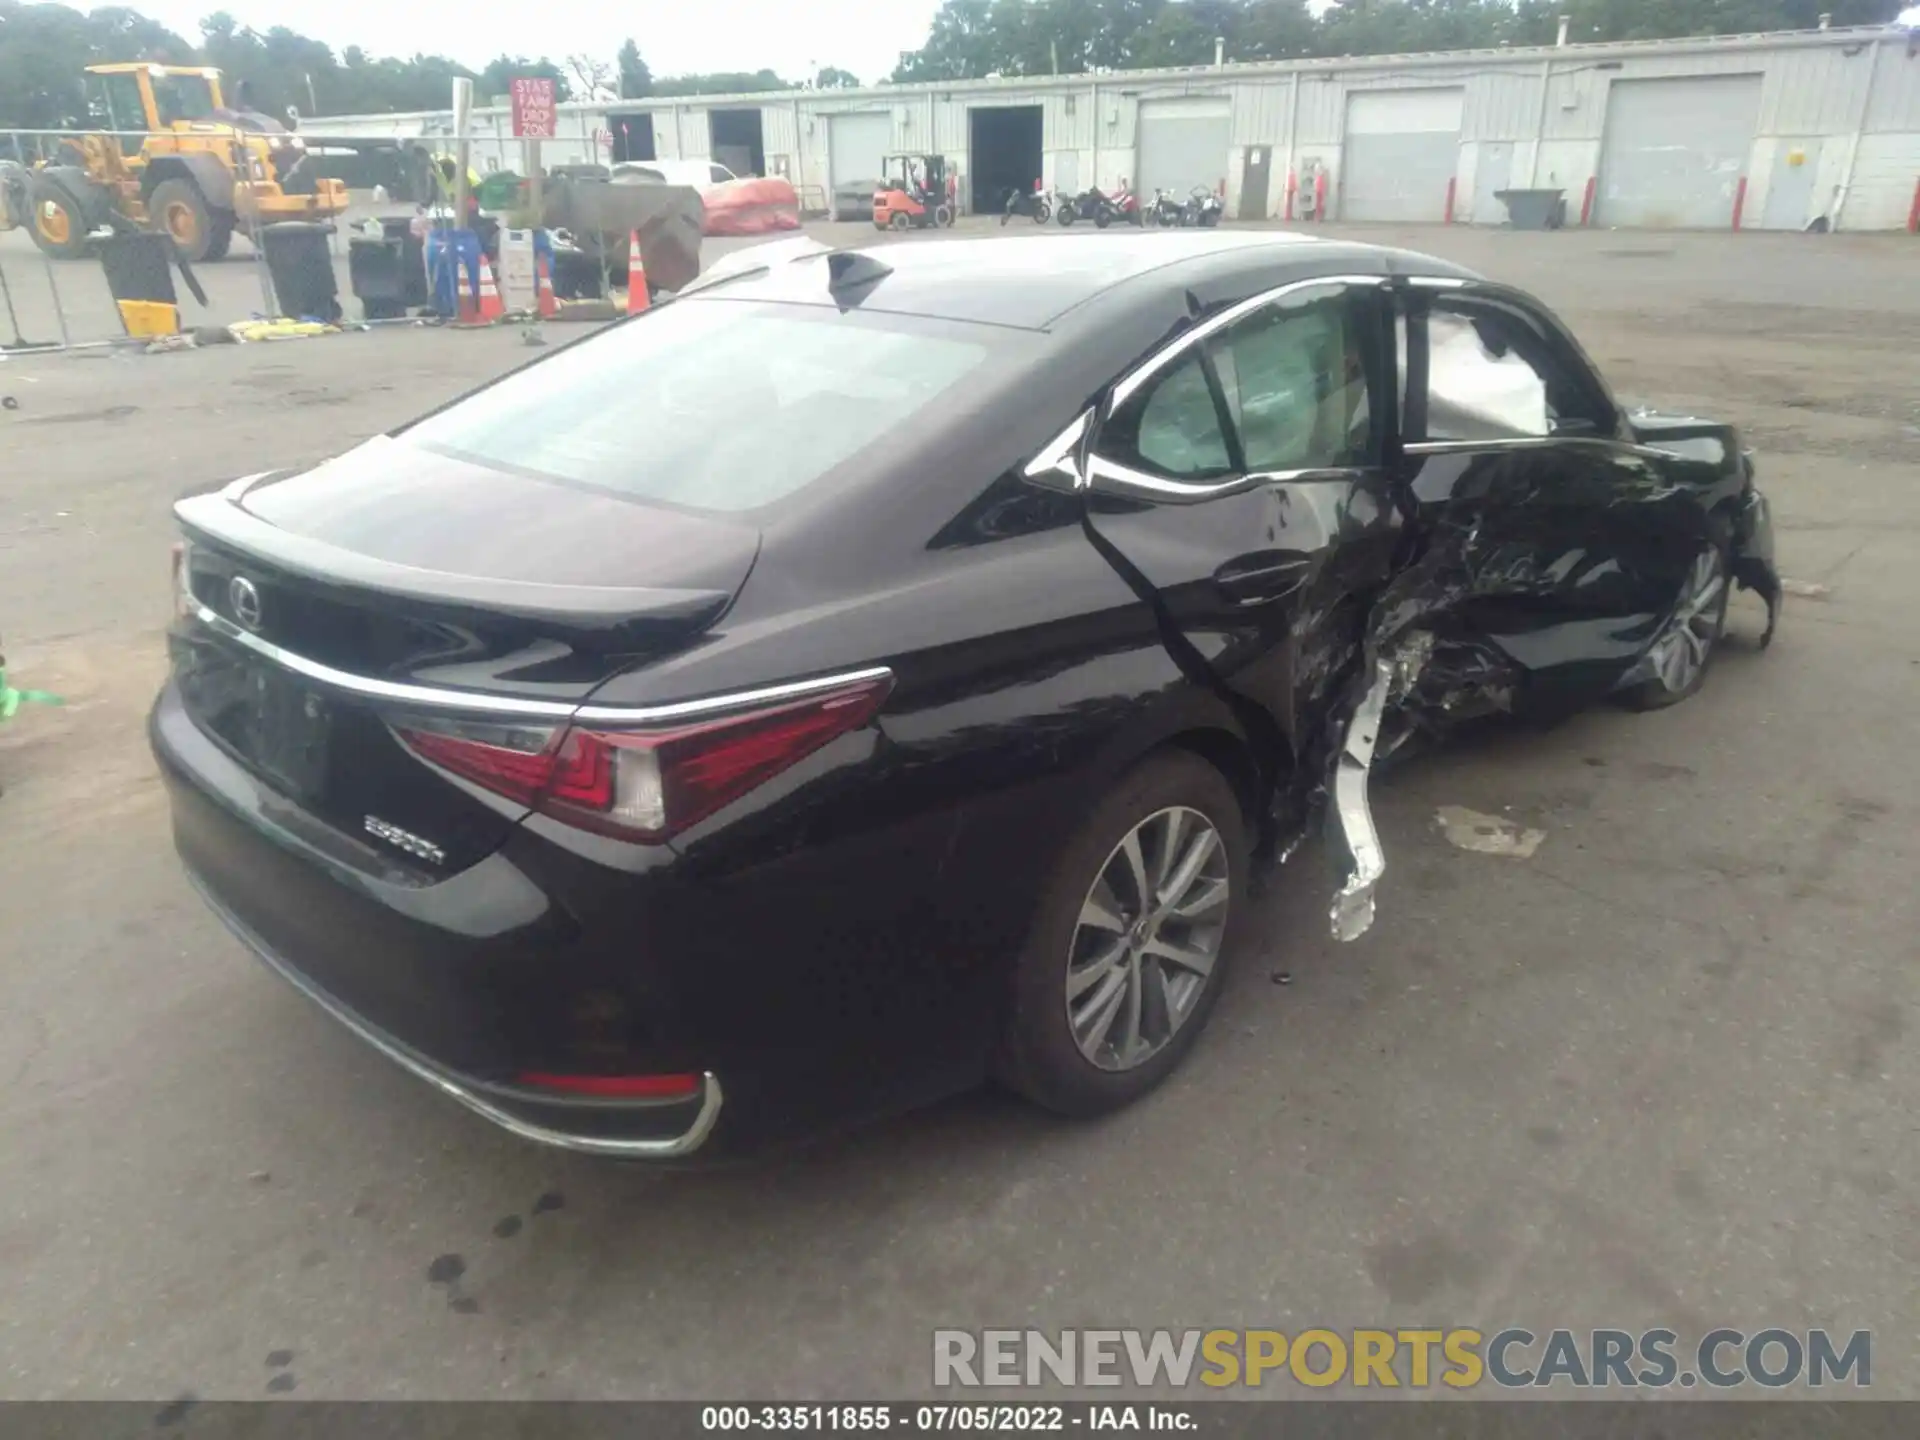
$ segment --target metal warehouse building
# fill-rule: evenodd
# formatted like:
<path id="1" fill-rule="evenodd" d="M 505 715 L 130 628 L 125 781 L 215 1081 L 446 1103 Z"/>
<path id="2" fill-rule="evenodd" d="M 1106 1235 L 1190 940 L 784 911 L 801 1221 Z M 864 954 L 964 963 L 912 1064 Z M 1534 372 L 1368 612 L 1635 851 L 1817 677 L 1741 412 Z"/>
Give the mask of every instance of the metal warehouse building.
<path id="1" fill-rule="evenodd" d="M 1903 229 L 1920 223 L 1920 33 L 1892 26 L 1666 41 L 1254 64 L 634 102 L 565 105 L 546 162 L 714 158 L 740 172 L 786 175 L 821 209 L 832 192 L 872 181 L 886 153 L 942 152 L 960 172 L 962 203 L 977 211 L 999 207 L 1009 187 L 1042 183 L 1068 192 L 1129 179 L 1137 190 L 1219 188 L 1231 216 L 1257 220 L 1301 215 L 1322 196 L 1327 218 L 1348 221 L 1503 223 L 1502 188 L 1557 187 L 1567 192 L 1570 222 L 1619 227 Z M 449 133 L 450 113 L 316 118 L 304 124 L 316 134 L 417 136 Z M 517 164 L 505 108 L 476 109 L 471 133 L 483 168 Z"/>

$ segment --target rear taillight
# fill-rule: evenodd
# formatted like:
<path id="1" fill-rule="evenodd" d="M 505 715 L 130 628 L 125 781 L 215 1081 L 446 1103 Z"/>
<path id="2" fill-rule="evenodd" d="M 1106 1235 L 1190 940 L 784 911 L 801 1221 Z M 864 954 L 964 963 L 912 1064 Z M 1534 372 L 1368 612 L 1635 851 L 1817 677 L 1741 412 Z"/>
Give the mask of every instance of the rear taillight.
<path id="1" fill-rule="evenodd" d="M 686 830 L 840 736 L 865 725 L 882 702 L 892 681 L 882 679 L 848 686 L 804 701 L 746 711 L 694 725 L 669 729 L 625 730 L 580 726 L 554 728 L 411 719 L 394 727 L 403 741 L 421 757 L 461 777 L 576 827 L 630 839 L 660 841 Z"/>
<path id="2" fill-rule="evenodd" d="M 518 1077 L 520 1084 L 569 1094 L 599 1098 L 643 1099 L 689 1099 L 702 1089 L 702 1078 L 696 1074 L 633 1075 L 589 1075 L 522 1072 Z"/>

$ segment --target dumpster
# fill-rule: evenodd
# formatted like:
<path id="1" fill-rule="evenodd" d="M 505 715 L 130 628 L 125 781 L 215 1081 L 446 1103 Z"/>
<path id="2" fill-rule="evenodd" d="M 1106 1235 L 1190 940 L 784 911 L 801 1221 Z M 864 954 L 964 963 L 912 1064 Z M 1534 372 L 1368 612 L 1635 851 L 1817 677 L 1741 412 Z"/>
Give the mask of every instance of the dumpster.
<path id="1" fill-rule="evenodd" d="M 1495 192 L 1495 197 L 1507 206 L 1511 227 L 1523 230 L 1556 230 L 1564 227 L 1566 211 L 1565 191 L 1558 188 L 1506 189 Z"/>
<path id="2" fill-rule="evenodd" d="M 330 223 L 288 221 L 265 226 L 259 234 L 278 307 L 288 318 L 317 320 L 331 325 L 343 318 L 329 244 L 334 228 Z"/>

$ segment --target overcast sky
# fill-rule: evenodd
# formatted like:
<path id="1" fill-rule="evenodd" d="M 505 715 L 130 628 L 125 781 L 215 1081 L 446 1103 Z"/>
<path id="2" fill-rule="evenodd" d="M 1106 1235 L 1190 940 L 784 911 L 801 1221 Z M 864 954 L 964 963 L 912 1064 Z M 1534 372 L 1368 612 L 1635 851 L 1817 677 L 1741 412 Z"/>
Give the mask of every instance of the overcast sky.
<path id="1" fill-rule="evenodd" d="M 316 6 L 309 0 L 160 0 L 131 0 L 133 7 L 194 40 L 202 17 L 222 7 L 259 32 L 280 24 L 329 43 L 337 52 L 354 43 L 377 55 L 445 54 L 477 68 L 500 53 L 561 56 L 583 50 L 610 60 L 621 41 L 631 35 L 654 75 L 769 69 L 796 80 L 813 67 L 836 65 L 870 82 L 891 72 L 902 51 L 919 48 L 940 0 L 655 0 L 626 0 L 615 6 L 600 0 L 513 0 L 485 7 L 466 0 L 336 0 Z M 81 10 L 104 0 L 67 0 Z"/>

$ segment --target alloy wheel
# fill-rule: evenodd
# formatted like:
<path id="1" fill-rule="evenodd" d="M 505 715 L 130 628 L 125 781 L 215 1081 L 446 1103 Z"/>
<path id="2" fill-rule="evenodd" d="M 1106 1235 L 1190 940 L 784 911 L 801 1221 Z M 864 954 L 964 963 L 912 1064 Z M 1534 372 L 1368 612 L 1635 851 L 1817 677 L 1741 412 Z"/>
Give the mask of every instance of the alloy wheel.
<path id="1" fill-rule="evenodd" d="M 1681 694 L 1693 686 L 1704 668 L 1722 623 L 1722 603 L 1727 583 L 1724 564 L 1718 548 L 1708 547 L 1694 562 L 1689 571 L 1673 622 L 1652 647 L 1649 656 L 1654 675 L 1669 693 Z"/>
<path id="2" fill-rule="evenodd" d="M 1138 1067 L 1168 1045 L 1196 1008 L 1219 955 L 1231 901 L 1227 851 L 1214 824 L 1197 810 L 1172 806 L 1147 817 L 1129 831 L 1104 862 L 1084 900 L 1072 938 L 1065 985 L 1065 1002 L 1072 1035 L 1084 1058 L 1103 1071 L 1125 1071 Z"/>

